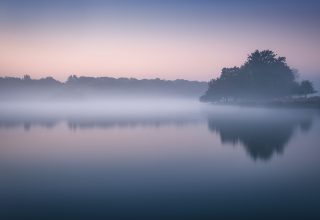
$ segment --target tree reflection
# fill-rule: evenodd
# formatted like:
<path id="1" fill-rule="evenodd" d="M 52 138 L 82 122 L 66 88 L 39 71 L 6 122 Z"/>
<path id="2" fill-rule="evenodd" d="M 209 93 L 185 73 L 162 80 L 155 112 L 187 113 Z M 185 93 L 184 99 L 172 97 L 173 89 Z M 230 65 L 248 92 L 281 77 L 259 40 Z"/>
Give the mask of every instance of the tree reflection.
<path id="1" fill-rule="evenodd" d="M 239 143 L 243 145 L 250 157 L 254 160 L 270 160 L 273 155 L 283 153 L 284 149 L 298 127 L 302 132 L 308 132 L 312 125 L 312 111 L 302 110 L 276 109 L 243 108 L 239 108 L 235 111 L 217 111 L 211 112 L 208 116 L 208 127 L 210 131 L 217 132 L 220 136 L 221 141 L 224 145 L 230 143 L 234 145 Z"/>
<path id="2" fill-rule="evenodd" d="M 154 127 L 169 126 L 182 126 L 207 123 L 210 131 L 219 133 L 222 144 L 230 144 L 234 145 L 241 144 L 246 150 L 252 159 L 257 160 L 270 160 L 273 155 L 282 153 L 296 130 L 306 133 L 311 129 L 312 125 L 313 116 L 318 113 L 317 110 L 290 109 L 286 108 L 281 109 L 246 107 L 224 106 L 217 106 L 211 105 L 206 107 L 201 111 L 165 111 L 155 112 L 147 111 L 130 113 L 130 111 L 121 113 L 98 111 L 70 111 L 65 113 L 61 110 L 57 112 L 35 111 L 15 111 L 7 110 L 0 111 L 0 127 L 5 129 L 22 127 L 26 132 L 37 126 L 49 128 L 53 128 L 62 123 L 66 123 L 70 130 L 85 129 L 91 129 L 95 128 L 100 129 L 131 128 L 145 126 Z M 190 139 L 198 143 L 197 139 Z"/>

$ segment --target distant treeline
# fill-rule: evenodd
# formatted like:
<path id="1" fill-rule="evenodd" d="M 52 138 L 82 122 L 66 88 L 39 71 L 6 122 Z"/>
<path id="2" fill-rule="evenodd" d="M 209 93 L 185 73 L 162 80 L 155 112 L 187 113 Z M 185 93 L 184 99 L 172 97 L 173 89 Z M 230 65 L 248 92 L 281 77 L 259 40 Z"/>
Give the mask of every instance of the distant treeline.
<path id="1" fill-rule="evenodd" d="M 172 97 L 193 98 L 197 98 L 207 90 L 207 83 L 205 82 L 183 80 L 181 79 L 175 80 L 147 79 L 123 78 L 101 77 L 87 77 L 83 76 L 79 77 L 71 75 L 66 82 L 60 82 L 52 77 L 48 77 L 39 79 L 32 79 L 29 75 L 25 75 L 23 78 L 15 77 L 0 77 L 0 100 L 10 101 L 11 100 L 49 100 L 86 100 L 110 98 L 111 97 L 117 98 L 124 97 L 131 98 L 140 97 L 144 98 L 159 97 Z"/>
<path id="2" fill-rule="evenodd" d="M 297 81 L 297 74 L 286 62 L 286 58 L 278 56 L 273 51 L 269 50 L 261 51 L 257 50 L 248 56 L 247 60 L 241 67 L 223 68 L 220 77 L 213 79 L 209 82 L 209 87 L 205 94 L 201 98 L 202 101 L 211 102 L 241 102 L 250 100 L 251 101 L 262 101 L 291 98 L 294 96 L 301 96 L 305 97 L 316 92 L 311 82 L 307 80 L 304 80 L 300 82 Z"/>

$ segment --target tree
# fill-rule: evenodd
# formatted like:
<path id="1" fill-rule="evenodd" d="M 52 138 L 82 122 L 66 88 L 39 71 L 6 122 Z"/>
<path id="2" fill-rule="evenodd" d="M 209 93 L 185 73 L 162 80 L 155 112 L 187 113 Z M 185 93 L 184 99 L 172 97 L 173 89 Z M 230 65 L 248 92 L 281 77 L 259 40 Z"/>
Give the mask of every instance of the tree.
<path id="1" fill-rule="evenodd" d="M 300 84 L 300 88 L 299 86 L 300 91 L 299 91 L 301 95 L 304 95 L 305 97 L 306 98 L 308 94 L 312 94 L 317 92 L 315 90 L 313 86 L 313 85 L 310 81 L 306 80 L 302 81 Z"/>
<path id="2" fill-rule="evenodd" d="M 22 77 L 24 78 L 22 79 L 27 81 L 31 80 L 31 79 L 30 75 L 25 75 Z"/>
<path id="3" fill-rule="evenodd" d="M 77 82 L 78 78 L 76 75 L 70 75 L 68 78 L 66 83 L 69 84 L 71 84 Z"/>
<path id="4" fill-rule="evenodd" d="M 270 50 L 264 50 L 262 51 L 256 50 L 248 56 L 247 60 L 241 67 L 223 68 L 220 77 L 210 81 L 208 90 L 205 95 L 201 97 L 201 101 L 210 101 L 229 100 L 231 99 L 236 100 L 240 99 L 251 100 L 265 100 L 290 96 L 293 94 L 294 88 L 297 84 L 295 80 L 295 71 L 288 66 L 286 62 L 286 58 L 279 56 Z"/>

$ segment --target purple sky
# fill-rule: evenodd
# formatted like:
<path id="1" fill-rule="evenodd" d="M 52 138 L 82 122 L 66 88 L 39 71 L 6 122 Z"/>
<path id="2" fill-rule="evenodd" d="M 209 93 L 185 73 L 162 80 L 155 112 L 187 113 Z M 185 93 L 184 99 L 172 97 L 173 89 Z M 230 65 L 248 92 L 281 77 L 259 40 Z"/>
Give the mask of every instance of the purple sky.
<path id="1" fill-rule="evenodd" d="M 153 1 L 106 1 L 96 0 L 64 1 L 32 0 L 28 1 L 2 0 L 0 4 L 0 76 L 20 76 L 28 74 L 37 79 L 49 75 L 64 81 L 70 74 L 100 76 L 151 78 L 208 80 L 219 75 L 221 68 L 240 65 L 244 62 L 248 54 L 256 49 L 271 49 L 282 56 L 286 56 L 289 65 L 298 70 L 303 78 L 313 78 L 320 74 L 320 42 L 320 4 L 315 1 L 254 1 L 250 0 L 238 1 L 173 0 Z"/>

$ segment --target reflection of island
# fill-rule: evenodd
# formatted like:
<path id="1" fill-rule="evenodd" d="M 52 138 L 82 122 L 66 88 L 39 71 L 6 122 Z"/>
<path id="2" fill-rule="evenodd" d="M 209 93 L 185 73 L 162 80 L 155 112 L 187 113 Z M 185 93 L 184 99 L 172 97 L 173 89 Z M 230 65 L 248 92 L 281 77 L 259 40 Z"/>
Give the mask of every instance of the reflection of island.
<path id="1" fill-rule="evenodd" d="M 10 109 L 0 110 L 0 128 L 8 129 L 11 128 L 23 128 L 27 131 L 35 127 L 44 127 L 49 129 L 58 126 L 61 122 L 66 124 L 70 130 L 99 128 L 97 129 L 128 128 L 146 126 L 150 127 L 171 126 L 182 126 L 206 122 L 205 118 L 203 113 L 207 113 L 208 129 L 213 132 L 217 132 L 220 136 L 222 144 L 226 144 L 230 143 L 234 145 L 239 143 L 244 146 L 250 157 L 256 160 L 267 160 L 271 159 L 273 155 L 282 153 L 285 147 L 293 135 L 297 127 L 303 132 L 308 132 L 311 127 L 315 109 L 303 110 L 285 108 L 280 109 L 226 106 L 210 106 L 202 111 L 184 111 L 180 109 L 172 111 L 167 110 L 155 111 L 144 110 L 131 112 L 107 111 L 107 109 L 85 110 L 81 111 L 78 107 L 76 111 L 63 109 L 46 110 L 40 109 L 22 110 L 18 108 L 16 110 Z"/>
<path id="2" fill-rule="evenodd" d="M 240 108 L 235 111 L 220 111 L 208 114 L 208 127 L 210 131 L 214 131 L 219 133 L 222 143 L 225 144 L 230 143 L 234 145 L 240 143 L 244 146 L 250 157 L 256 160 L 270 160 L 275 153 L 281 154 L 292 136 L 296 128 L 298 127 L 305 132 L 311 128 L 312 122 L 312 112 L 303 110 L 275 109 L 268 109 Z"/>

